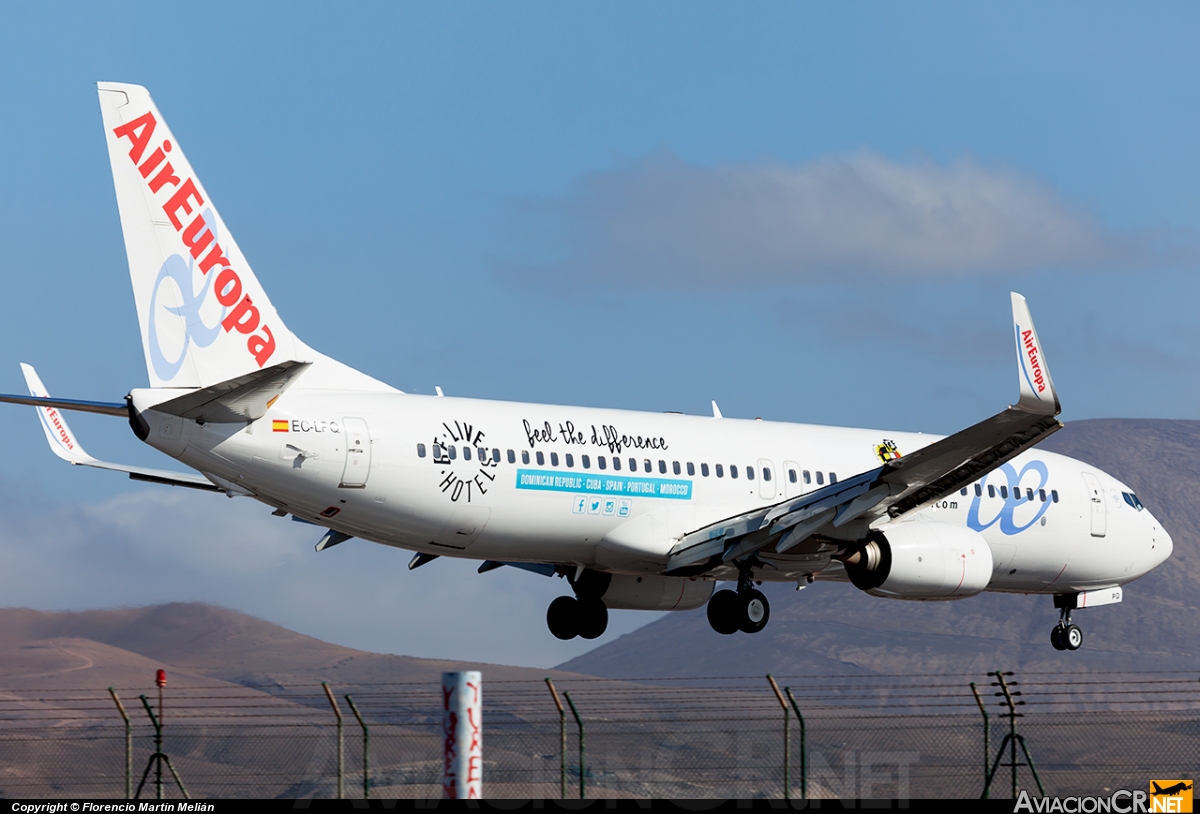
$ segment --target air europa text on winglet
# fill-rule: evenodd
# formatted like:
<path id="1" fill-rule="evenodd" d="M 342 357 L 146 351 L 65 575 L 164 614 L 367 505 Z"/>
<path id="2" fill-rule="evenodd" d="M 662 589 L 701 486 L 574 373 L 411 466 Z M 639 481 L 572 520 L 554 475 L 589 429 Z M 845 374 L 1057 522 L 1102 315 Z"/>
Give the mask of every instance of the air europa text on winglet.
<path id="1" fill-rule="evenodd" d="M 1038 349 L 1036 344 L 1033 339 L 1033 330 L 1023 330 L 1022 336 L 1025 352 L 1030 362 L 1033 375 L 1033 382 L 1036 386 L 1039 393 L 1045 391 L 1045 381 L 1041 366 L 1038 357 Z"/>
<path id="2" fill-rule="evenodd" d="M 158 125 L 153 113 L 148 112 L 112 130 L 116 138 L 127 138 L 130 143 L 129 157 L 147 183 L 151 194 L 159 194 L 168 184 L 175 189 L 162 208 L 176 231 L 180 232 L 183 245 L 199 263 L 200 271 L 206 275 L 214 268 L 220 268 L 213 289 L 218 302 L 229 310 L 221 324 L 226 333 L 235 329 L 242 334 L 249 334 L 247 349 L 260 368 L 265 365 L 277 347 L 271 328 L 261 322 L 260 312 L 248 295 L 243 295 L 242 279 L 234 269 L 200 213 L 185 227 L 179 215 L 192 215 L 194 206 L 203 206 L 204 200 L 191 177 L 187 177 L 181 182 L 166 154 L 172 150 L 172 143 L 165 139 L 143 163 L 142 159 Z M 262 335 L 253 333 L 261 327 Z"/>

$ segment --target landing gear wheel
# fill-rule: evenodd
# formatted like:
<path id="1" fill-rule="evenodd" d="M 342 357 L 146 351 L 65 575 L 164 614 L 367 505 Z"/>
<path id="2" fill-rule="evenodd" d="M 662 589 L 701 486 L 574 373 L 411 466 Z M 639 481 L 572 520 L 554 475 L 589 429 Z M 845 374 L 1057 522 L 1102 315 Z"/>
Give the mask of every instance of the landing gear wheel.
<path id="1" fill-rule="evenodd" d="M 739 619 L 740 612 L 739 603 L 739 595 L 733 591 L 727 590 L 716 591 L 710 599 L 707 606 L 707 614 L 710 625 L 716 632 L 726 635 L 736 633 L 740 626 Z"/>
<path id="2" fill-rule="evenodd" d="M 740 615 L 739 626 L 742 631 L 748 633 L 755 633 L 761 631 L 767 624 L 770 612 L 768 600 L 760 591 L 752 589 L 738 595 L 740 602 Z"/>
<path id="3" fill-rule="evenodd" d="M 563 640 L 569 640 L 575 638 L 580 632 L 580 624 L 579 601 L 573 597 L 567 596 L 561 596 L 552 601 L 547 612 L 547 624 L 552 634 L 557 638 Z"/>
<path id="4" fill-rule="evenodd" d="M 1064 628 L 1060 625 L 1057 625 L 1052 629 L 1050 637 L 1052 645 L 1056 650 L 1062 651 L 1067 649 L 1067 646 L 1063 639 L 1063 632 Z"/>
<path id="5" fill-rule="evenodd" d="M 1073 624 L 1069 624 L 1063 631 L 1061 638 L 1067 649 L 1072 651 L 1077 650 L 1082 646 L 1083 640 L 1083 634 L 1081 629 Z"/>
<path id="6" fill-rule="evenodd" d="M 585 639 L 596 639 L 605 632 L 608 621 L 607 608 L 600 599 L 585 599 L 577 600 L 578 626 L 578 635 Z"/>

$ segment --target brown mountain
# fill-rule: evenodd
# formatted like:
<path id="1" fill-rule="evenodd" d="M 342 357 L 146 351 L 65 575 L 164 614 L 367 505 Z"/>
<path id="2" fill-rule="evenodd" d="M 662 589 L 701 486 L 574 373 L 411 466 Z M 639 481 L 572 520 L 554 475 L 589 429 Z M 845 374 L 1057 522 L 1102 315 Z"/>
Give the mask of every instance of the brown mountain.
<path id="1" fill-rule="evenodd" d="M 324 681 L 343 686 L 388 682 L 439 681 L 442 670 L 481 669 L 478 664 L 369 653 L 325 642 L 233 610 L 197 603 L 173 603 L 150 607 L 64 612 L 46 612 L 20 608 L 0 609 L 0 686 L 10 689 L 70 687 L 150 686 L 156 668 L 167 668 L 172 686 L 212 685 L 214 681 L 268 689 L 277 685 L 317 684 Z M 490 679 L 543 679 L 547 671 L 497 665 L 485 665 Z"/>
<path id="2" fill-rule="evenodd" d="M 772 620 L 760 634 L 722 636 L 709 629 L 704 610 L 671 615 L 565 663 L 559 668 L 606 677 L 697 675 L 794 674 L 976 672 L 999 667 L 1024 670 L 1102 669 L 1111 670 L 1195 670 L 1200 664 L 1200 616 L 1196 588 L 1200 583 L 1200 421 L 1108 419 L 1072 422 L 1044 443 L 1044 448 L 1090 462 L 1128 483 L 1174 538 L 1174 554 L 1161 568 L 1127 586 L 1124 603 L 1074 614 L 1086 637 L 1080 652 L 1057 652 L 1049 644 L 1049 631 L 1058 617 L 1049 597 L 986 595 L 955 602 L 923 603 L 873 598 L 845 584 L 817 584 L 797 594 L 791 586 L 766 586 L 772 605 Z"/>

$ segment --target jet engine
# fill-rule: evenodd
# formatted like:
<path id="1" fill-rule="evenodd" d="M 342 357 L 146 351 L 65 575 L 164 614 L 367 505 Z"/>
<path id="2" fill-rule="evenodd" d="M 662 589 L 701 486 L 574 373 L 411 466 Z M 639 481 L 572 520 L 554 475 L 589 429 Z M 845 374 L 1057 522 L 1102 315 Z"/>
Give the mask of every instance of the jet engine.
<path id="1" fill-rule="evenodd" d="M 676 610 L 691 610 L 704 606 L 710 598 L 715 582 L 708 580 L 648 575 L 636 576 L 618 574 L 613 576 L 601 599 L 609 609 L 624 609 L 665 611 Z"/>
<path id="2" fill-rule="evenodd" d="M 943 600 L 964 598 L 978 594 L 987 587 L 993 572 L 993 560 L 991 550 L 985 538 L 974 530 L 948 523 L 925 521 L 908 521 L 888 525 L 874 532 L 867 541 L 852 549 L 842 560 L 851 582 L 860 589 L 877 596 L 919 600 Z"/>

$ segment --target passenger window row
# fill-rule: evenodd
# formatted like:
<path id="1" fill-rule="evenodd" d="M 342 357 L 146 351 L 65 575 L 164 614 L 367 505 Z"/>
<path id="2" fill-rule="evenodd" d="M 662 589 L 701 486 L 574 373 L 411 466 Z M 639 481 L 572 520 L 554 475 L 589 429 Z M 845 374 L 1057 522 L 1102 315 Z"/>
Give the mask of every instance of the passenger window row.
<path id="1" fill-rule="evenodd" d="M 657 460 L 657 465 L 650 459 L 639 460 L 633 457 L 626 459 L 616 456 L 592 456 L 584 454 L 579 456 L 582 469 L 591 470 L 594 462 L 597 469 L 607 471 L 611 465 L 612 471 L 621 471 L 627 462 L 627 471 L 664 474 L 696 476 L 697 465 L 691 462 Z M 521 463 L 527 465 L 535 461 L 538 466 L 545 466 L 548 458 L 550 466 L 560 467 L 559 452 L 533 452 L 525 450 L 519 453 Z M 458 455 L 457 446 L 434 443 L 431 451 L 434 459 L 456 460 Z M 728 465 L 728 474 L 731 479 L 736 479 L 743 475 L 748 480 L 756 479 L 756 468 L 751 466 Z M 500 463 L 502 455 L 499 449 L 474 449 L 474 457 L 481 462 Z M 717 463 L 710 469 L 709 463 L 699 463 L 701 477 L 709 477 L 712 473 L 718 478 L 725 478 L 726 466 Z M 795 484 L 802 478 L 804 484 L 813 484 L 813 475 L 806 469 L 800 474 L 789 466 L 788 471 L 789 482 Z M 575 468 L 575 455 L 566 452 L 561 458 L 561 463 L 568 468 Z M 518 453 L 509 448 L 505 456 L 509 464 L 517 463 Z M 760 474 L 764 481 L 772 481 L 771 468 L 763 467 Z M 472 460 L 472 447 L 464 446 L 461 451 L 464 460 Z M 427 446 L 420 442 L 417 446 L 418 458 L 426 458 Z M 816 485 L 825 485 L 825 474 L 821 471 L 815 471 Z M 828 475 L 830 485 L 837 483 L 837 475 L 831 471 Z"/>
<path id="2" fill-rule="evenodd" d="M 1026 488 L 1024 493 L 1018 488 L 1013 488 L 1012 494 L 1015 501 L 1019 502 L 1023 501 L 1030 502 L 1037 500 L 1043 503 L 1047 502 L 1047 492 L 1043 489 L 1037 490 L 1035 499 L 1035 491 L 1031 488 Z M 1009 490 L 1007 484 L 999 487 L 989 484 L 987 487 L 988 497 L 995 498 L 998 491 L 1000 498 L 1009 499 Z M 1055 503 L 1059 502 L 1058 490 L 1051 490 L 1049 499 Z M 975 496 L 982 496 L 983 490 L 981 484 L 977 483 L 973 487 Z M 968 488 L 964 487 L 959 491 L 962 496 L 968 496 Z"/>

